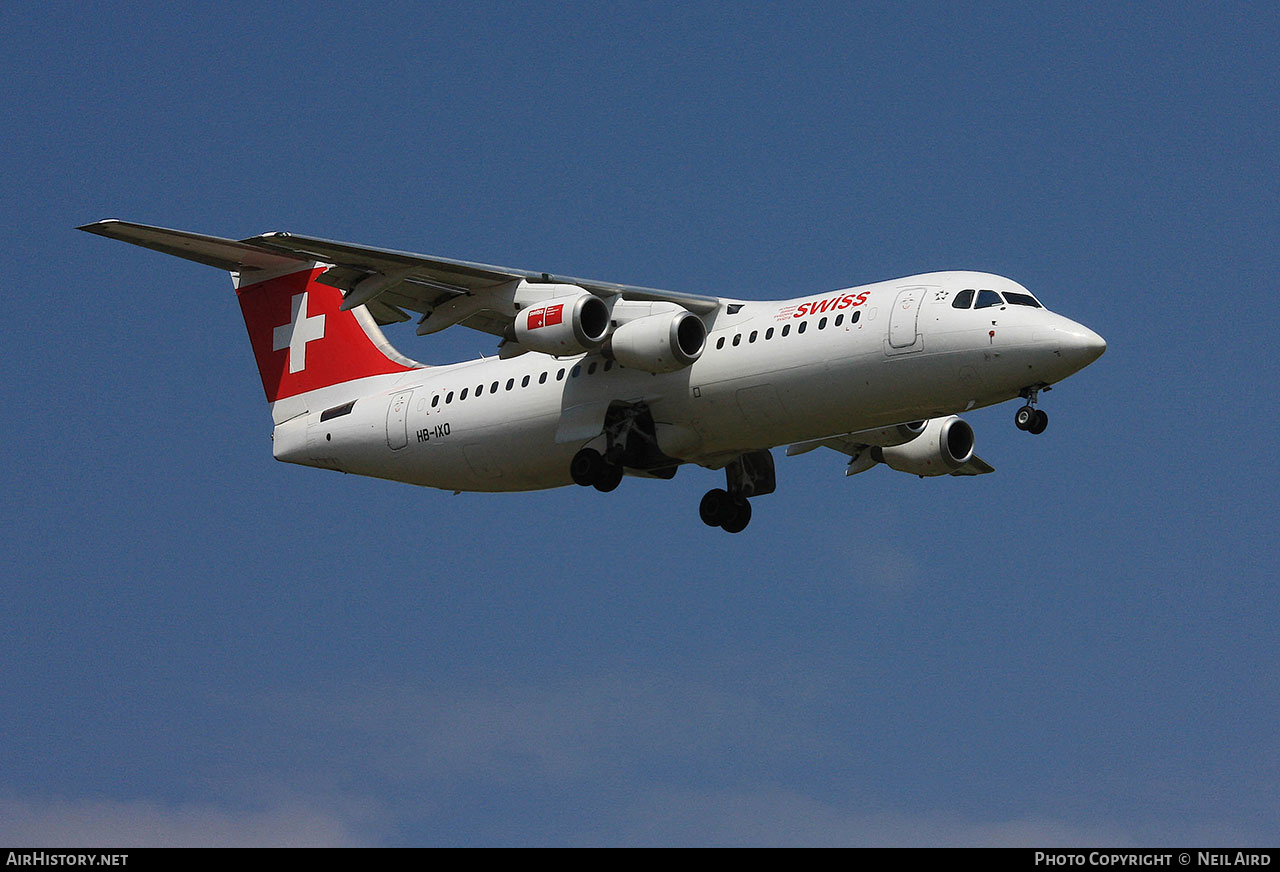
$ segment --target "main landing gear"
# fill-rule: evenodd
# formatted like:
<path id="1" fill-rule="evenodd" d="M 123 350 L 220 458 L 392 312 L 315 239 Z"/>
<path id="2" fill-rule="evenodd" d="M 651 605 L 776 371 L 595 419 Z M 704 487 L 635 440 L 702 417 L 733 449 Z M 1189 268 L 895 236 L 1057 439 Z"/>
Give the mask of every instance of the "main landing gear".
<path id="1" fill-rule="evenodd" d="M 622 451 L 620 446 L 615 446 L 604 455 L 592 448 L 585 448 L 576 453 L 570 464 L 570 473 L 575 483 L 584 486 L 593 486 L 601 492 L 609 492 L 617 488 L 623 477 L 623 469 L 620 463 Z"/>
<path id="2" fill-rule="evenodd" d="M 652 415 L 644 404 L 615 402 L 608 409 L 600 436 L 589 443 L 598 447 L 585 447 L 578 451 L 571 460 L 569 470 L 572 480 L 580 486 L 593 487 L 602 492 L 610 492 L 618 487 L 624 476 L 624 468 L 648 477 L 669 479 L 674 476 L 680 461 L 664 454 L 658 444 Z"/>
<path id="3" fill-rule="evenodd" d="M 699 514 L 705 524 L 733 533 L 744 531 L 751 519 L 753 509 L 747 498 L 772 493 L 776 487 L 773 458 L 767 449 L 741 454 L 725 466 L 726 487 L 712 489 L 705 494 L 700 503 Z M 624 476 L 623 466 L 657 478 L 671 478 L 679 461 L 650 452 L 661 460 L 671 461 L 669 466 L 643 462 L 645 458 L 636 447 L 615 439 L 611 431 L 607 434 L 609 446 L 603 453 L 594 448 L 584 447 L 575 454 L 570 463 L 570 475 L 577 485 L 594 487 L 602 493 L 616 489 Z"/>
<path id="4" fill-rule="evenodd" d="M 716 488 L 707 492 L 700 502 L 699 513 L 703 522 L 709 526 L 718 527 L 730 533 L 738 533 L 747 527 L 752 515 L 752 508 L 747 497 L 764 495 L 773 492 L 776 486 L 772 456 L 766 449 L 742 455 L 726 466 L 727 489 Z"/>
<path id="5" fill-rule="evenodd" d="M 1027 431 L 1034 435 L 1038 435 L 1046 429 L 1048 422 L 1047 413 L 1035 407 L 1040 389 L 1049 390 L 1049 386 L 1045 385 L 1023 389 L 1020 394 L 1028 403 L 1015 412 L 1015 426 L 1020 430 Z"/>
<path id="6" fill-rule="evenodd" d="M 749 523 L 752 511 L 749 501 L 743 496 L 731 496 L 725 489 L 715 488 L 707 492 L 700 502 L 699 513 L 702 520 L 707 526 L 720 527 L 730 533 L 741 532 Z"/>

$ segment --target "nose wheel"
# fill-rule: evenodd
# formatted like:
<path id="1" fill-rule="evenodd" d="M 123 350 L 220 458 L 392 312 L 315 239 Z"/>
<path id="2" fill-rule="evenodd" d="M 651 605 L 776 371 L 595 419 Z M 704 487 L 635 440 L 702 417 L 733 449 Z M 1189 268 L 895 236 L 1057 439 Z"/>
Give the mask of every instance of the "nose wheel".
<path id="1" fill-rule="evenodd" d="M 1038 435 L 1046 429 L 1048 422 L 1047 412 L 1027 405 L 1019 408 L 1015 415 L 1015 426 L 1019 429 Z"/>
<path id="2" fill-rule="evenodd" d="M 1015 414 L 1015 426 L 1020 430 L 1027 431 L 1034 435 L 1038 435 L 1046 429 L 1048 422 L 1048 414 L 1035 406 L 1040 388 L 1025 388 L 1020 395 L 1027 399 L 1027 404 L 1017 410 Z M 1048 390 L 1047 385 L 1043 389 Z"/>

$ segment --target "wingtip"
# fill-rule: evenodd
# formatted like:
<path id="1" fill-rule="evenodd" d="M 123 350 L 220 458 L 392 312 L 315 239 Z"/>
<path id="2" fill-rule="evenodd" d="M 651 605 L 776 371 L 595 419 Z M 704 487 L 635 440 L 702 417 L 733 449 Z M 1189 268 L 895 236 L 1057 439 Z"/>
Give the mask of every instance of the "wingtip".
<path id="1" fill-rule="evenodd" d="M 99 229 L 109 225 L 124 223 L 119 219 L 104 219 L 95 222 L 91 222 L 87 224 L 78 226 L 74 229 L 90 232 L 95 232 Z"/>

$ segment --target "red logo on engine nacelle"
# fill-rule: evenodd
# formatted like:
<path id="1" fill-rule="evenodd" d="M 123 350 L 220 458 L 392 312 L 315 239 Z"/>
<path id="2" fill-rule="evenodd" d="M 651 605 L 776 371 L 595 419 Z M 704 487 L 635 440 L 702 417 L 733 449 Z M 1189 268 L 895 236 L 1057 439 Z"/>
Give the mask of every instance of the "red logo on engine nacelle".
<path id="1" fill-rule="evenodd" d="M 563 322 L 563 304 L 556 305 L 530 310 L 528 314 L 527 327 L 531 330 L 546 326 L 554 326 Z"/>

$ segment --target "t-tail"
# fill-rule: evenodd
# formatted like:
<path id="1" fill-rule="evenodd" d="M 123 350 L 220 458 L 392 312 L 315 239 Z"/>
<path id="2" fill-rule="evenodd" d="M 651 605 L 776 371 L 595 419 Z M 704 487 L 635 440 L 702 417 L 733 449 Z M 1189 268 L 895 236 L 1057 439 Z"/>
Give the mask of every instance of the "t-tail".
<path id="1" fill-rule="evenodd" d="M 386 340 L 381 330 L 363 305 L 342 312 L 343 292 L 319 281 L 328 266 L 263 250 L 245 242 L 107 219 L 79 229 L 230 271 L 275 425 L 311 411 L 323 410 L 378 390 L 378 380 L 424 366 L 399 354 Z"/>

